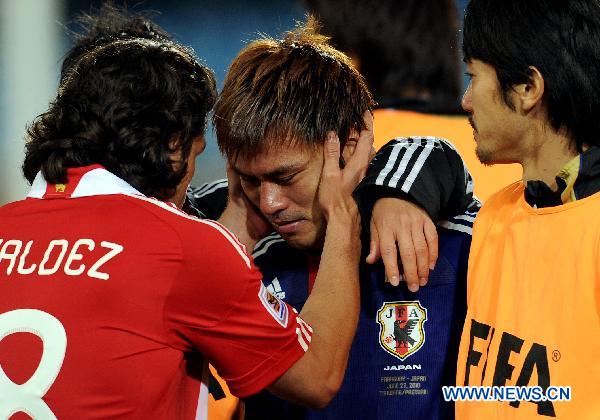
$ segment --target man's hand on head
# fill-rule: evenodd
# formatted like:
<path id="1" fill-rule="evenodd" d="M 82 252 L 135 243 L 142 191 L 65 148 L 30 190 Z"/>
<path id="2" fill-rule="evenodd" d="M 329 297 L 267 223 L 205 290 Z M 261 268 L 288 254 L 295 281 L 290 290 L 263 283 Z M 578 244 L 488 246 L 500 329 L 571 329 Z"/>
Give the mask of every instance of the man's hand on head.
<path id="1" fill-rule="evenodd" d="M 366 111 L 363 115 L 364 122 L 366 128 L 359 133 L 358 140 L 352 143 L 352 151 L 345 156 L 345 166 L 340 168 L 339 160 L 343 152 L 340 148 L 340 142 L 336 132 L 328 132 L 324 147 L 324 162 L 319 189 L 319 201 L 328 219 L 331 211 L 337 205 L 347 203 L 354 207 L 356 206 L 351 194 L 364 177 L 369 163 L 372 158 L 373 142 L 374 138 L 373 131 L 373 118 L 370 111 Z"/>
<path id="2" fill-rule="evenodd" d="M 314 329 L 308 350 L 295 364 L 269 387 L 269 391 L 281 397 L 310 402 L 313 406 L 321 408 L 328 404 L 342 385 L 350 349 L 358 320 L 360 307 L 359 268 L 361 246 L 360 239 L 360 214 L 352 193 L 367 171 L 373 139 L 372 130 L 372 118 L 369 112 L 365 117 L 366 128 L 354 142 L 355 149 L 344 166 L 340 165 L 341 147 L 340 140 L 335 132 L 329 132 L 323 146 L 323 163 L 318 193 L 318 200 L 327 220 L 326 233 L 319 268 L 313 288 L 299 315 Z"/>
<path id="3" fill-rule="evenodd" d="M 426 212 L 416 204 L 397 198 L 381 198 L 375 204 L 370 223 L 371 237 L 369 254 L 366 258 L 367 263 L 373 264 L 381 257 L 383 261 L 387 279 L 394 287 L 399 285 L 401 277 L 398 261 L 401 261 L 401 268 L 409 290 L 415 292 L 428 281 L 429 271 L 434 268 L 438 255 L 438 239 L 436 227 Z"/>

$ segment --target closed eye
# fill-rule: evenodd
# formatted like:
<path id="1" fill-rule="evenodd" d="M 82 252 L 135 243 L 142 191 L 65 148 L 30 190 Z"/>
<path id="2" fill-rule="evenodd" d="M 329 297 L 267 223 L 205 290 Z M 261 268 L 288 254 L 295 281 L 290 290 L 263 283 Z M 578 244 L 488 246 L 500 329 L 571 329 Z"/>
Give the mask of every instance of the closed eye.
<path id="1" fill-rule="evenodd" d="M 261 182 L 258 179 L 258 178 L 250 176 L 244 175 L 240 175 L 240 179 L 243 183 L 251 185 L 257 185 Z"/>
<path id="2" fill-rule="evenodd" d="M 274 183 L 275 182 L 280 185 L 287 185 L 291 183 L 294 179 L 297 174 L 295 173 L 288 176 L 282 177 L 278 177 L 274 179 Z"/>

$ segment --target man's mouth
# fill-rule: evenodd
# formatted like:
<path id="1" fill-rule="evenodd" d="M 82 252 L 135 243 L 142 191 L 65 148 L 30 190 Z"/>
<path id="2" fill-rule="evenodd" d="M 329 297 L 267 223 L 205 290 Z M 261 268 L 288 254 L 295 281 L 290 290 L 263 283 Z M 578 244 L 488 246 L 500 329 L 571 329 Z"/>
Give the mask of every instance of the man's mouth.
<path id="1" fill-rule="evenodd" d="M 297 232 L 305 220 L 303 219 L 298 219 L 294 220 L 290 220 L 274 221 L 272 223 L 278 233 L 283 234 L 291 234 Z"/>

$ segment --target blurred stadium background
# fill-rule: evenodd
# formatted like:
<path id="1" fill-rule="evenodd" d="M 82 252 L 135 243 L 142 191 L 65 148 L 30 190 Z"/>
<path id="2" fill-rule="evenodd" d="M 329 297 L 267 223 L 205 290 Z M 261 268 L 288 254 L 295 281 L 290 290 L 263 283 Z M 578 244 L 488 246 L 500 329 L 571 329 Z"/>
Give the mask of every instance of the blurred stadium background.
<path id="1" fill-rule="evenodd" d="M 80 0 L 0 0 L 0 205 L 22 198 L 29 189 L 19 169 L 23 159 L 25 126 L 46 109 L 56 92 L 61 59 L 70 45 L 69 31 L 77 29 L 72 22 L 74 16 L 81 12 L 88 12 L 102 1 Z M 300 0 L 147 0 L 127 3 L 130 10 L 152 10 L 158 12 L 154 20 L 181 42 L 192 47 L 200 57 L 215 71 L 219 89 L 222 84 L 229 63 L 244 44 L 255 37 L 258 32 L 275 35 L 293 27 L 296 21 L 303 19 L 306 9 Z M 194 184 L 210 181 L 224 177 L 224 164 L 215 143 L 211 126 L 207 133 L 207 149 L 198 159 Z M 460 17 L 467 0 L 456 0 Z"/>

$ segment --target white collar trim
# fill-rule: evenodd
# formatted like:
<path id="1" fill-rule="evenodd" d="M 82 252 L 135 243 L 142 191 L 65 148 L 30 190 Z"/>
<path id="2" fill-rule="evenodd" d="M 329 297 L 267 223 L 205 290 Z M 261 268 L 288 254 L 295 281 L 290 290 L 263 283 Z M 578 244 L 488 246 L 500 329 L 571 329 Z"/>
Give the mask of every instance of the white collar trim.
<path id="1" fill-rule="evenodd" d="M 69 198 L 85 197 L 101 195 L 123 194 L 128 195 L 144 195 L 137 190 L 125 181 L 103 168 L 94 168 L 83 175 Z M 44 178 L 40 171 L 35 178 L 27 198 L 43 198 L 47 191 L 48 183 Z"/>

